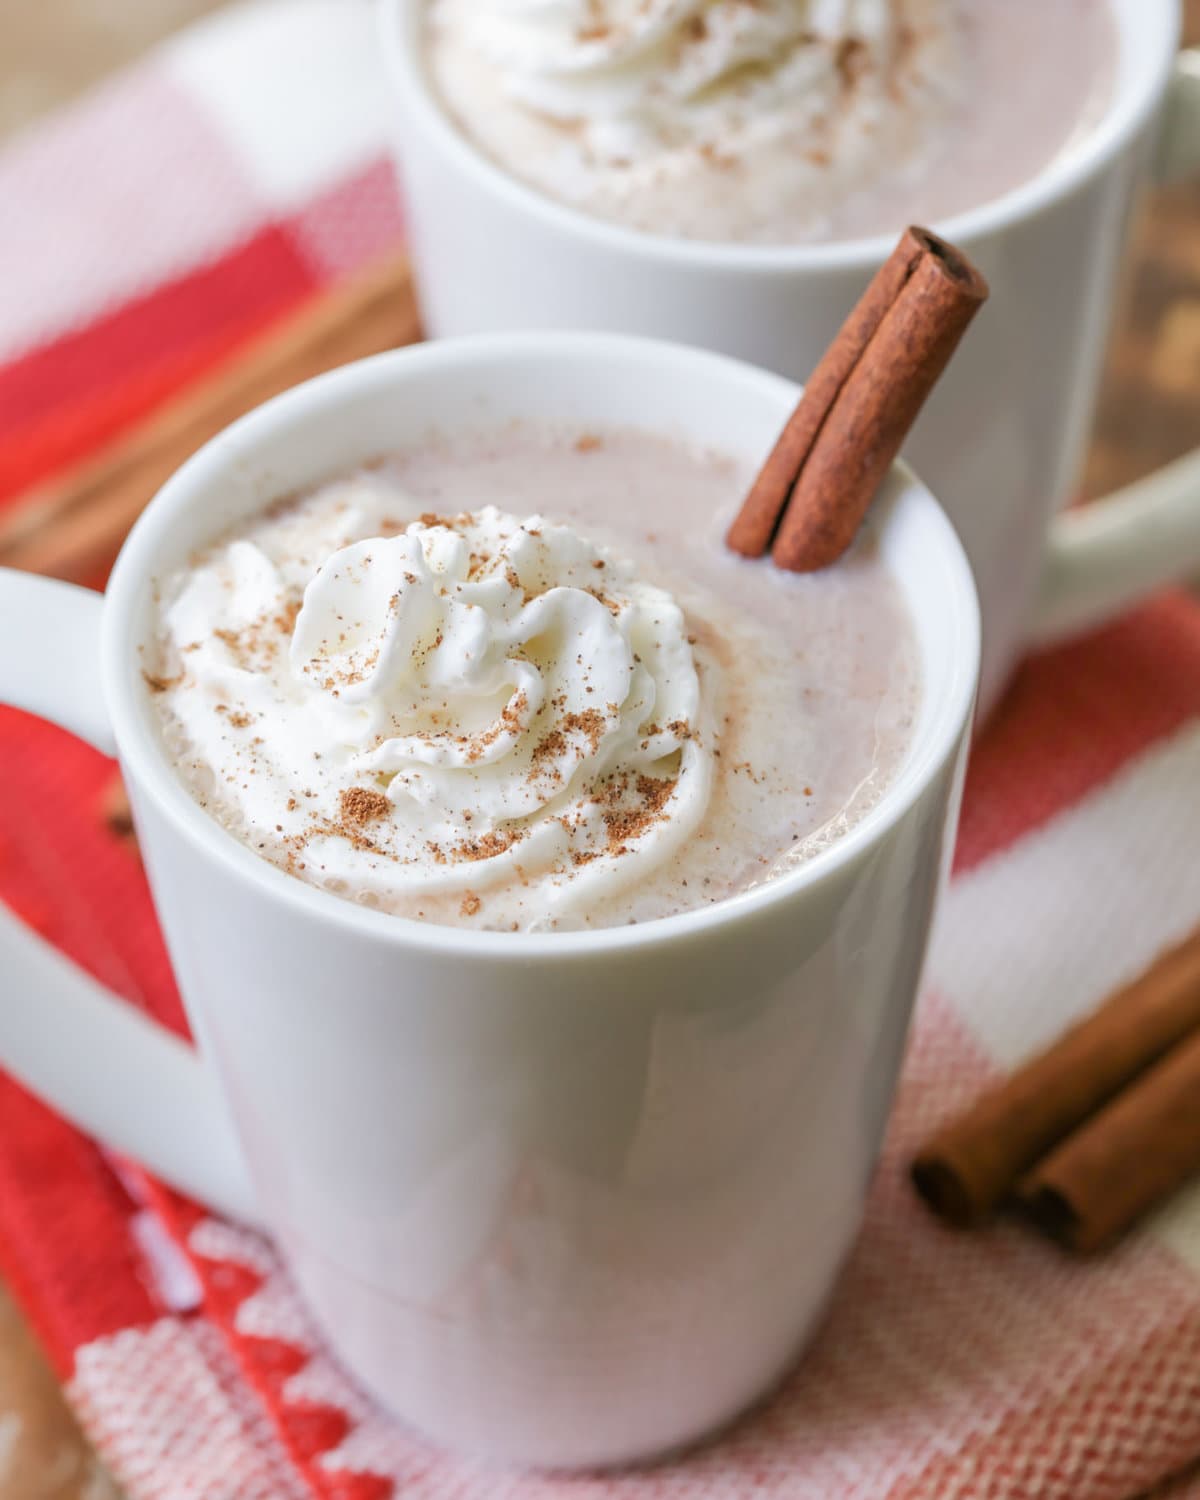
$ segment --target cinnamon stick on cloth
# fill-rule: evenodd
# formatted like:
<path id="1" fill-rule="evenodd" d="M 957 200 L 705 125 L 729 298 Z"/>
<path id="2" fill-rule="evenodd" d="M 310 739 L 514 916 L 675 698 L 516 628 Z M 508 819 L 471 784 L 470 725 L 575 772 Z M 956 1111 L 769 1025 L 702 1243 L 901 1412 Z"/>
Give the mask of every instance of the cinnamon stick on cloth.
<path id="1" fill-rule="evenodd" d="M 983 1221 L 1045 1155 L 1119 1094 L 1129 1083 L 1200 1027 L 1200 932 L 1199 928 L 1177 946 L 1161 955 L 1145 973 L 1113 994 L 1098 1010 L 1075 1025 L 1048 1049 L 984 1095 L 961 1117 L 940 1130 L 919 1153 L 912 1166 L 913 1183 L 933 1210 L 951 1223 L 965 1227 Z M 1141 1106 L 1134 1133 L 1138 1140 L 1141 1123 L 1154 1116 Z M 1124 1140 L 1125 1117 L 1118 1118 L 1118 1138 Z M 1026 1196 L 1036 1192 L 1038 1177 L 1028 1183 Z M 1146 1088 L 1151 1086 L 1154 1075 L 1146 1074 Z M 1194 1108 L 1200 1114 L 1200 1093 Z"/>
<path id="2" fill-rule="evenodd" d="M 421 335 L 407 261 L 388 257 L 311 300 L 256 337 L 100 453 L 22 497 L 0 517 L 0 564 L 79 582 L 94 581 L 96 572 L 111 562 L 135 519 L 160 487 L 191 454 L 230 423 L 264 401 L 306 379 L 347 362 L 418 340 Z"/>
<path id="3" fill-rule="evenodd" d="M 770 548 L 774 563 L 790 571 L 813 571 L 834 564 L 852 543 L 869 505 L 921 409 L 974 316 L 989 295 L 986 280 L 961 252 L 926 229 L 911 227 L 904 234 L 814 370 L 799 403 L 727 534 L 727 546 L 745 557 L 760 557 Z"/>
<path id="4" fill-rule="evenodd" d="M 1198 1029 L 1036 1166 L 1018 1187 L 1019 1198 L 1037 1225 L 1068 1248 L 1085 1253 L 1104 1248 L 1146 1212 L 1200 1170 L 1200 1033 Z"/>

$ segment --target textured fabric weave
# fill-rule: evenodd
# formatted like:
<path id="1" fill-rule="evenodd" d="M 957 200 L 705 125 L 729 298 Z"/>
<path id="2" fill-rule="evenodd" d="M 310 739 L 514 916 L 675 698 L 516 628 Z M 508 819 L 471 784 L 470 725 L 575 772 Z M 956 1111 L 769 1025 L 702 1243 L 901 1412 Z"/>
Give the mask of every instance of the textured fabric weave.
<path id="1" fill-rule="evenodd" d="M 0 1075 L 0 1267 L 40 1333 L 92 1438 L 136 1500 L 733 1500 L 1129 1500 L 1200 1457 L 1200 1191 L 1186 1192 L 1108 1258 L 1082 1266 L 1010 1224 L 968 1237 L 942 1230 L 916 1205 L 903 1173 L 912 1148 L 931 1126 L 1200 920 L 1200 609 L 1168 595 L 1091 639 L 1027 662 L 974 754 L 953 884 L 865 1227 L 815 1348 L 770 1404 L 711 1447 L 643 1474 L 573 1478 L 498 1474 L 437 1452 L 377 1411 L 328 1358 L 269 1243 L 207 1215 L 106 1154 Z M 0 505 L 113 436 L 311 293 L 400 241 L 402 224 L 385 156 L 386 106 L 369 8 L 358 0 L 266 0 L 198 27 L 0 156 Z M 0 898 L 125 999 L 182 1031 L 182 1013 L 137 858 L 102 830 L 95 807 L 112 767 L 57 729 L 0 710 Z M 1180 1500 L 1200 1493 L 1186 1480 L 1169 1492 Z"/>

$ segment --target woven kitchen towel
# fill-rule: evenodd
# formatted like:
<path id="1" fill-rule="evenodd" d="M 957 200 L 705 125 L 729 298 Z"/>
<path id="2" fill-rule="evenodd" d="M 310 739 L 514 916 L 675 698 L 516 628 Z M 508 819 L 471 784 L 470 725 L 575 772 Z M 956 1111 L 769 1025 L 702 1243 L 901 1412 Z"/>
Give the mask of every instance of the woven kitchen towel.
<path id="1" fill-rule="evenodd" d="M 966 1237 L 939 1228 L 912 1199 L 903 1164 L 930 1127 L 1200 920 L 1200 609 L 1168 595 L 1090 640 L 1028 662 L 977 749 L 969 782 L 957 868 L 866 1225 L 816 1347 L 769 1405 L 714 1445 L 643 1474 L 575 1478 L 503 1476 L 436 1451 L 376 1410 L 330 1361 L 268 1242 L 215 1219 L 106 1155 L 0 1076 L 0 1266 L 56 1361 L 88 1431 L 135 1500 L 726 1500 L 941 1500 L 1127 1500 L 1200 1457 L 1200 1191 L 1184 1194 L 1109 1257 L 1084 1266 L 1009 1224 Z M 281 0 L 237 9 L 187 35 L 0 155 L 0 504 L 114 434 L 305 296 L 398 241 L 402 227 L 384 154 L 385 108 L 368 8 L 358 0 Z M 41 932 L 130 1001 L 182 1030 L 181 1012 L 137 858 L 102 830 L 94 809 L 112 768 L 94 752 L 44 724 L 0 710 L 0 895 Z"/>

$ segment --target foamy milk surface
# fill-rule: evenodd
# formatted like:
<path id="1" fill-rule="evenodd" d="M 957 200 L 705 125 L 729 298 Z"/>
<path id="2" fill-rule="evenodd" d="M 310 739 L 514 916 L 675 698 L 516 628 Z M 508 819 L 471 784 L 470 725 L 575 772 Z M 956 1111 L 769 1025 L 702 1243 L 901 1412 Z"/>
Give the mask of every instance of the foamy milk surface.
<path id="1" fill-rule="evenodd" d="M 507 930 L 572 928 L 642 921 L 720 900 L 783 872 L 839 836 L 879 799 L 908 749 L 919 691 L 918 657 L 904 603 L 867 535 L 835 569 L 802 578 L 731 556 L 721 537 L 750 477 L 744 465 L 649 434 L 625 430 L 584 433 L 517 426 L 473 437 L 437 438 L 273 506 L 160 582 L 160 650 L 146 672 L 168 750 L 197 800 L 245 844 L 299 878 L 365 904 L 425 920 Z"/>
<path id="2" fill-rule="evenodd" d="M 932 223 L 989 201 L 1031 178 L 1090 132 L 1111 99 L 1117 49 L 1114 19 L 1102 0 L 539 0 L 428 0 L 426 62 L 435 88 L 462 132 L 505 170 L 560 202 L 631 228 L 707 240 L 782 243 L 897 232 L 910 222 Z"/>

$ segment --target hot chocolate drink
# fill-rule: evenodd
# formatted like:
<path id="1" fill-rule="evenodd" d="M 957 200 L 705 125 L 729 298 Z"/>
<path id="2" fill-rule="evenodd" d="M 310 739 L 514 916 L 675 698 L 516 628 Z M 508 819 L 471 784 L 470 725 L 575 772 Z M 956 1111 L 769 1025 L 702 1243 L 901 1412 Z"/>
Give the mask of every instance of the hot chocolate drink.
<path id="1" fill-rule="evenodd" d="M 933 223 L 991 200 L 1033 177 L 1087 134 L 1108 103 L 1115 67 L 1115 26 L 1105 0 L 569 0 L 550 6 L 512 0 L 428 0 L 427 63 L 434 86 L 462 132 L 507 172 L 565 204 L 637 230 L 716 241 L 789 244 L 893 232 L 910 222 Z"/>
<path id="2" fill-rule="evenodd" d="M 723 899 L 782 873 L 839 837 L 875 803 L 905 757 L 919 695 L 918 652 L 903 600 L 867 531 L 836 567 L 802 578 L 730 555 L 721 537 L 750 477 L 746 465 L 635 430 L 562 432 L 522 424 L 474 437 L 437 438 L 263 511 L 160 584 L 159 658 L 144 665 L 167 749 L 199 802 L 250 848 L 311 883 L 391 913 L 505 931 L 601 926 L 653 919 Z"/>

